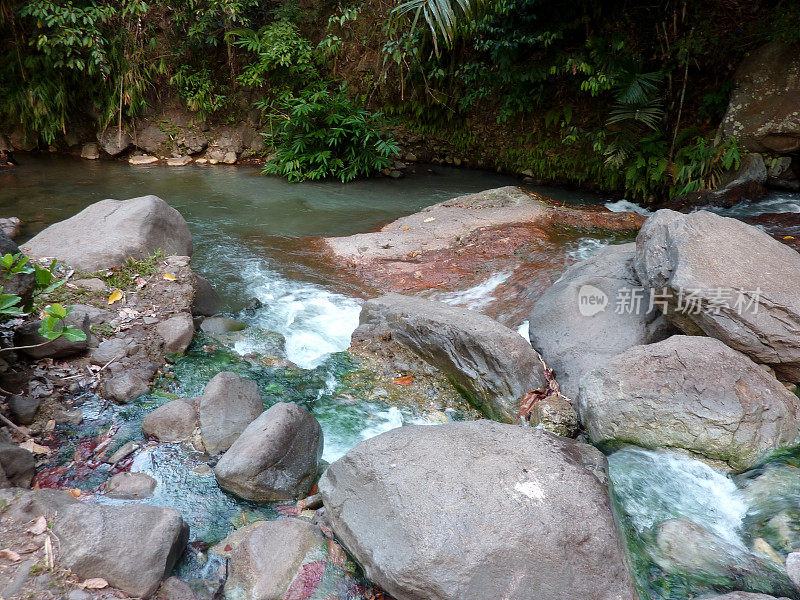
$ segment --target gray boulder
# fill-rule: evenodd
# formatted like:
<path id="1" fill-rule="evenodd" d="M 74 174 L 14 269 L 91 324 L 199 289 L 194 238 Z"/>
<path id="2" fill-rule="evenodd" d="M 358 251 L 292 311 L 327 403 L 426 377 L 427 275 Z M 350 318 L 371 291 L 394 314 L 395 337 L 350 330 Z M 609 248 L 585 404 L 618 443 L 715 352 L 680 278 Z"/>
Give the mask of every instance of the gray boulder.
<path id="1" fill-rule="evenodd" d="M 189 439 L 194 431 L 198 424 L 198 419 L 196 407 L 191 401 L 179 399 L 167 403 L 159 407 L 146 416 L 142 423 L 143 434 L 148 437 L 154 437 L 163 442 L 177 442 Z"/>
<path id="2" fill-rule="evenodd" d="M 203 316 L 210 317 L 220 312 L 222 305 L 222 300 L 212 285 L 207 279 L 195 274 L 196 286 L 196 291 L 192 307 L 192 314 L 196 316 Z"/>
<path id="3" fill-rule="evenodd" d="M 216 335 L 236 332 L 244 330 L 247 326 L 245 323 L 226 317 L 213 316 L 203 319 L 203 320 L 200 326 L 201 331 L 210 335 Z"/>
<path id="4" fill-rule="evenodd" d="M 158 369 L 158 364 L 145 360 L 133 362 L 124 366 L 118 362 L 112 363 L 109 368 L 110 377 L 105 377 L 101 383 L 101 394 L 108 399 L 124 404 L 150 391 L 150 381 Z"/>
<path id="5" fill-rule="evenodd" d="M 616 300 L 627 290 L 642 288 L 634 269 L 635 243 L 605 247 L 593 257 L 571 266 L 536 302 L 529 318 L 530 342 L 554 372 L 564 394 L 571 398 L 577 397 L 579 381 L 583 374 L 600 366 L 610 358 L 634 346 L 660 341 L 677 332 L 658 310 L 649 311 L 648 299 L 643 298 L 640 307 L 617 311 Z M 592 304 L 606 300 L 606 304 Z"/>
<path id="6" fill-rule="evenodd" d="M 733 470 L 742 471 L 751 468 L 767 453 L 783 446 L 796 443 L 800 424 L 800 400 L 770 374 L 742 354 L 711 338 L 695 336 L 674 336 L 662 342 L 633 348 L 611 359 L 603 366 L 585 375 L 581 380 L 577 408 L 582 421 L 594 443 L 629 442 L 648 448 L 667 447 L 682 448 L 710 459 L 728 463 Z"/>
<path id="7" fill-rule="evenodd" d="M 110 498 L 128 500 L 144 499 L 152 496 L 157 484 L 156 480 L 152 477 L 144 473 L 122 472 L 111 477 L 106 484 L 105 489 L 105 495 Z"/>
<path id="8" fill-rule="evenodd" d="M 481 421 L 429 426 L 405 426 L 362 442 L 328 468 L 319 484 L 325 508 L 337 537 L 365 570 L 366 576 L 398 600 L 576 600 L 632 600 L 637 597 L 615 525 L 604 477 L 605 458 L 593 447 L 528 427 Z"/>
<path id="9" fill-rule="evenodd" d="M 156 596 L 156 600 L 198 600 L 197 596 L 191 587 L 188 583 L 178 578 L 173 576 L 164 581 Z"/>
<path id="10" fill-rule="evenodd" d="M 323 438 L 321 428 L 315 417 L 299 405 L 291 403 L 278 403 L 263 413 L 246 428 L 220 459 L 214 472 L 221 487 L 243 498 L 260 502 L 271 502 L 304 498 L 315 483 L 323 450 Z"/>
<path id="11" fill-rule="evenodd" d="M 223 372 L 215 376 L 207 385 L 202 396 L 198 398 L 199 421 L 203 443 L 209 455 L 221 454 L 230 448 L 233 443 L 246 428 L 252 422 L 263 412 L 263 401 L 256 383 L 231 372 Z"/>
<path id="12" fill-rule="evenodd" d="M 446 374 L 465 398 L 488 417 L 498 421 L 513 422 L 517 421 L 521 397 L 526 393 L 546 385 L 541 362 L 537 354 L 519 334 L 488 317 L 476 312 L 433 301 L 391 293 L 365 302 L 361 312 L 359 328 L 354 336 L 364 335 L 368 329 L 375 334 L 386 331 L 397 341 Z"/>
<path id="13" fill-rule="evenodd" d="M 800 380 L 800 295 L 797 283 L 800 279 L 800 254 L 759 229 L 737 220 L 702 211 L 687 215 L 662 209 L 646 221 L 637 238 L 636 272 L 644 285 L 661 293 L 666 291 L 667 317 L 687 334 L 707 334 L 746 354 L 757 362 L 771 365 L 779 374 L 793 381 Z"/>
<path id="14" fill-rule="evenodd" d="M 97 135 L 99 145 L 105 152 L 111 156 L 117 156 L 134 145 L 131 137 L 127 131 L 121 131 L 116 128 L 110 128 L 100 132 Z"/>
<path id="15" fill-rule="evenodd" d="M 103 366 L 136 353 L 141 347 L 132 340 L 124 337 L 114 337 L 100 343 L 97 348 L 93 349 L 90 355 L 90 360 L 93 364 Z"/>
<path id="16" fill-rule="evenodd" d="M 0 466 L 7 482 L 7 485 L 14 487 L 29 487 L 33 478 L 35 470 L 35 462 L 34 455 L 30 452 L 12 443 L 0 442 Z"/>
<path id="17" fill-rule="evenodd" d="M 59 490 L 44 488 L 42 489 L 26 491 L 13 500 L 7 510 L 3 513 L 3 517 L 17 523 L 27 523 L 43 515 L 53 517 L 68 507 L 79 503 L 70 493 Z"/>
<path id="18" fill-rule="evenodd" d="M 61 508 L 52 529 L 59 541 L 57 560 L 80 578 L 103 578 L 111 585 L 134 597 L 149 598 L 155 593 L 165 576 L 169 574 L 182 554 L 188 540 L 189 528 L 175 509 L 136 504 L 124 506 L 106 506 L 77 503 Z"/>
<path id="19" fill-rule="evenodd" d="M 187 313 L 181 313 L 157 324 L 156 329 L 158 333 L 164 341 L 164 351 L 168 354 L 182 354 L 188 348 L 192 341 L 194 334 L 194 323 L 191 314 Z"/>
<path id="20" fill-rule="evenodd" d="M 12 416 L 14 422 L 20 425 L 29 425 L 33 423 L 43 398 L 30 395 L 13 395 L 8 397 L 6 401 Z"/>
<path id="21" fill-rule="evenodd" d="M 192 252 L 192 237 L 187 224 L 179 212 L 158 197 L 150 195 L 126 200 L 104 200 L 91 205 L 73 217 L 50 226 L 25 244 L 23 250 L 33 258 L 53 257 L 77 269 L 88 272 L 122 265 L 130 258 L 139 259 L 161 250 L 168 255 L 190 256 Z"/>
<path id="22" fill-rule="evenodd" d="M 297 519 L 288 518 L 277 521 L 268 522 L 250 532 L 234 549 L 231 556 L 229 576 L 225 588 L 227 597 L 251 600 L 283 600 L 291 583 L 301 568 L 307 556 L 318 561 L 326 556 L 326 542 L 319 527 L 308 522 Z"/>

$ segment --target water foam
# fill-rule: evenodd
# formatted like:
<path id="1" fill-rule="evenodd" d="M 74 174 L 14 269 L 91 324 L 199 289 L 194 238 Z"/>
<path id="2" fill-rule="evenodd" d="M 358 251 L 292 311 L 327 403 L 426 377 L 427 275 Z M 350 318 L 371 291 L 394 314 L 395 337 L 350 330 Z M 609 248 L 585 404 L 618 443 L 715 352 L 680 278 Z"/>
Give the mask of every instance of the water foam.
<path id="1" fill-rule="evenodd" d="M 605 203 L 605 207 L 612 212 L 630 212 L 646 216 L 648 216 L 653 213 L 649 210 L 635 203 L 623 199 L 618 201 Z"/>
<path id="2" fill-rule="evenodd" d="M 509 270 L 499 272 L 493 275 L 481 283 L 465 290 L 446 293 L 438 295 L 434 298 L 447 304 L 461 306 L 475 310 L 479 310 L 485 307 L 494 300 L 493 293 L 499 286 L 509 279 L 513 271 Z"/>

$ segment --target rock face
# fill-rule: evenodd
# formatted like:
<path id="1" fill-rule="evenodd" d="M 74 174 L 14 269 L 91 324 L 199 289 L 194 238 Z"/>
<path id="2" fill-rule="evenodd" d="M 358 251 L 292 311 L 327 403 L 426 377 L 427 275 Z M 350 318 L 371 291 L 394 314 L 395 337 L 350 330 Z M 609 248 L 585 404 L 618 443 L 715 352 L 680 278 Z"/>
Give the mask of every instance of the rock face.
<path id="1" fill-rule="evenodd" d="M 328 468 L 319 483 L 325 508 L 337 536 L 364 569 L 367 577 L 399 600 L 482 600 L 503 598 L 509 600 L 631 600 L 637 598 L 617 533 L 604 479 L 605 458 L 590 446 L 530 428 L 482 421 L 430 426 L 405 426 L 364 441 Z M 513 556 L 525 556 L 525 561 L 513 561 Z"/>
<path id="2" fill-rule="evenodd" d="M 263 411 L 263 402 L 256 383 L 231 372 L 223 372 L 215 376 L 207 385 L 202 396 L 198 398 L 200 428 L 203 442 L 208 453 L 214 455 L 225 452 L 239 436 Z"/>
<path id="3" fill-rule="evenodd" d="M 479 313 L 438 302 L 391 293 L 366 302 L 362 309 L 359 329 L 370 328 L 376 331 L 389 331 L 393 338 L 445 373 L 464 396 L 488 417 L 499 421 L 512 422 L 517 420 L 521 397 L 526 393 L 544 386 L 545 382 L 541 363 L 537 355 L 526 341 L 514 331 Z"/>
<path id="4" fill-rule="evenodd" d="M 4 479 L 6 484 L 0 487 L 12 486 L 17 487 L 29 487 L 33 478 L 35 469 L 35 460 L 32 453 L 14 444 L 5 442 L 0 442 L 0 476 L 0 481 Z"/>
<path id="5" fill-rule="evenodd" d="M 277 521 L 267 522 L 250 532 L 233 550 L 230 562 L 230 572 L 225 588 L 227 597 L 242 597 L 248 600 L 282 600 L 306 557 L 310 554 L 318 560 L 325 556 L 325 540 L 319 527 L 308 522 L 297 519 L 288 518 Z"/>
<path id="6" fill-rule="evenodd" d="M 756 228 L 736 220 L 701 211 L 686 215 L 663 209 L 647 220 L 637 238 L 636 272 L 643 284 L 659 293 L 666 291 L 667 317 L 687 334 L 705 333 L 746 354 L 757 362 L 771 365 L 778 373 L 793 381 L 800 380 L 800 297 L 796 285 L 800 278 L 800 254 Z"/>
<path id="7" fill-rule="evenodd" d="M 29 241 L 22 249 L 33 258 L 54 257 L 77 269 L 89 272 L 122 265 L 130 258 L 140 259 L 161 249 L 167 255 L 191 256 L 192 251 L 192 238 L 187 224 L 181 215 L 160 198 L 151 195 L 125 200 L 104 200 L 91 205 L 73 217 L 50 226 Z"/>
<path id="8" fill-rule="evenodd" d="M 163 442 L 177 442 L 189 439 L 197 426 L 198 418 L 195 406 L 189 401 L 178 399 L 161 406 L 146 416 L 142 423 L 142 429 L 145 436 L 154 437 Z"/>
<path id="9" fill-rule="evenodd" d="M 731 96 L 730 103 L 722 124 L 724 134 L 736 136 L 750 151 L 788 153 L 800 150 L 800 50 L 800 46 L 786 44 L 779 41 L 773 41 L 763 46 L 742 62 L 735 76 L 736 87 Z"/>
<path id="10" fill-rule="evenodd" d="M 266 411 L 246 428 L 221 458 L 214 471 L 220 486 L 246 499 L 261 502 L 269 502 L 302 498 L 306 496 L 315 482 L 323 449 L 323 439 L 321 427 L 315 418 L 300 406 L 292 403 L 278 403 Z"/>
<path id="11" fill-rule="evenodd" d="M 617 310 L 616 301 L 625 290 L 642 287 L 634 271 L 635 243 L 607 247 L 591 258 L 573 265 L 536 301 L 529 320 L 530 343 L 542 356 L 554 373 L 564 394 L 571 398 L 576 397 L 581 376 L 617 354 L 634 346 L 660 341 L 677 332 L 657 310 L 648 313 L 648 304 L 644 300 L 637 310 Z M 594 304 L 605 300 L 606 304 Z"/>
<path id="12" fill-rule="evenodd" d="M 712 338 L 693 336 L 674 336 L 665 341 L 645 346 L 637 346 L 611 359 L 603 366 L 585 375 L 581 380 L 577 408 L 583 423 L 595 444 L 614 441 L 629 442 L 648 448 L 665 447 L 683 448 L 711 459 L 726 462 L 735 470 L 742 471 L 754 466 L 765 453 L 796 442 L 800 425 L 800 400 L 772 376 L 745 356 Z"/>
<path id="13" fill-rule="evenodd" d="M 163 579 L 172 569 L 182 553 L 188 540 L 188 527 L 176 510 L 139 504 L 126 506 L 106 506 L 75 503 L 60 509 L 52 530 L 60 541 L 57 559 L 80 578 L 102 577 L 111 585 L 134 597 L 148 598 L 154 594 Z"/>

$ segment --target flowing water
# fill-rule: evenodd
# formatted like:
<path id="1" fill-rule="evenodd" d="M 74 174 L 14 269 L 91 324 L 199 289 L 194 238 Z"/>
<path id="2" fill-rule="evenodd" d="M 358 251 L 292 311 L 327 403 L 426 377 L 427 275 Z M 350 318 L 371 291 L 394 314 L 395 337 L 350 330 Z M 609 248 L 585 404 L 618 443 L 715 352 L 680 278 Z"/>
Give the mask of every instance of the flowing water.
<path id="1" fill-rule="evenodd" d="M 0 216 L 19 216 L 25 223 L 20 240 L 102 198 L 125 198 L 151 193 L 163 197 L 186 217 L 195 238 L 194 267 L 216 285 L 224 300 L 226 312 L 249 323 L 250 327 L 224 344 L 198 336 L 186 356 L 165 371 L 150 394 L 127 406 L 114 406 L 91 394 L 80 398 L 84 424 L 59 428 L 68 441 L 53 462 L 52 477 L 90 492 L 107 478 L 107 465 L 91 471 L 66 466 L 73 453 L 94 442 L 100 432 L 115 431 L 115 448 L 132 439 L 143 444 L 130 469 L 150 474 L 159 482 L 150 504 L 176 507 L 190 524 L 192 541 L 178 572 L 200 589 L 214 591 L 221 562 L 206 550 L 236 528 L 254 520 L 279 518 L 292 510 L 286 505 L 255 506 L 221 492 L 203 456 L 183 445 L 146 443 L 141 434 L 141 421 L 150 410 L 174 398 L 197 396 L 214 374 L 227 369 L 257 381 L 267 407 L 282 400 L 300 403 L 318 417 L 325 435 L 324 461 L 333 462 L 359 441 L 410 422 L 426 423 L 426 416 L 386 405 L 347 379 L 354 367 L 346 351 L 361 308 L 335 273 L 322 271 L 306 260 L 306 236 L 343 235 L 372 230 L 390 220 L 456 195 L 517 183 L 514 179 L 491 173 L 437 167 L 402 180 L 380 179 L 347 184 L 323 183 L 296 185 L 258 176 L 255 169 L 244 167 L 133 167 L 120 163 L 93 163 L 62 158 L 27 158 L 20 170 L 0 175 Z M 740 589 L 798 597 L 784 575 L 782 563 L 789 551 L 800 547 L 800 453 L 792 450 L 749 472 L 733 478 L 694 459 L 673 452 L 644 450 L 630 447 L 609 456 L 612 491 L 642 598 L 669 600 Z M 701 527 L 720 544 L 699 567 L 665 561 L 658 542 L 659 525 L 678 518 Z M 368 598 L 367 587 L 354 568 L 328 562 L 322 585 L 309 598 Z M 510 274 L 500 271 L 475 288 L 438 295 L 439 300 L 480 309 Z M 569 260 L 587 259 L 609 241 L 592 238 L 571 241 L 566 249 Z M 771 196 L 765 212 L 800 212 L 800 196 Z M 567 203 L 600 203 L 597 197 L 550 188 L 536 190 Z M 742 205 L 723 213 L 739 217 L 753 216 L 756 205 Z M 624 201 L 606 204 L 613 210 L 648 211 Z M 299 367 L 273 366 L 269 358 L 280 355 Z M 245 308 L 254 297 L 263 305 L 253 311 Z M 527 323 L 522 323 L 518 331 L 527 338 Z M 460 419 L 459 413 L 448 411 L 448 419 Z M 113 502 L 98 495 L 96 501 Z M 283 345 L 273 332 L 283 335 Z"/>

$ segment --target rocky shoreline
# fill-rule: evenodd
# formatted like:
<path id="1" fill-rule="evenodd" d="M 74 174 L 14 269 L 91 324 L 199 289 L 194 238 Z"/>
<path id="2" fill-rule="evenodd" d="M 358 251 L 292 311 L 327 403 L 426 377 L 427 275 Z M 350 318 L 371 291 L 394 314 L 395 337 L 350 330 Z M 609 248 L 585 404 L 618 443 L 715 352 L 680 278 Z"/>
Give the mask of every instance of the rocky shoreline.
<path id="1" fill-rule="evenodd" d="M 86 333 L 86 340 L 36 340 L 38 324 L 10 321 L 2 347 L 35 346 L 26 350 L 4 352 L 0 378 L 12 424 L 1 431 L 0 525 L 5 547 L 0 552 L 0 596 L 78 599 L 125 597 L 185 600 L 220 598 L 308 600 L 324 577 L 334 577 L 359 597 L 403 600 L 540 599 L 633 600 L 638 594 L 609 489 L 606 451 L 633 444 L 644 448 L 680 450 L 736 474 L 754 468 L 773 452 L 797 445 L 800 416 L 796 382 L 800 377 L 800 254 L 756 228 L 706 211 L 684 214 L 662 209 L 647 219 L 628 213 L 559 207 L 512 187 L 443 202 L 370 234 L 326 239 L 327 257 L 385 294 L 364 302 L 352 349 L 386 392 L 432 412 L 468 401 L 467 421 L 398 428 L 361 442 L 330 466 L 321 459 L 325 442 L 318 420 L 300 404 L 278 400 L 267 409 L 257 384 L 233 371 L 217 370 L 195 398 L 174 398 L 148 413 L 140 426 L 147 442 L 116 445 L 113 425 L 97 441 L 74 448 L 68 465 L 51 468 L 47 456 L 65 451 L 55 428 L 83 417 L 73 398 L 87 392 L 118 404 L 133 401 L 190 346 L 197 330 L 220 341 L 245 326 L 218 314 L 221 305 L 211 285 L 190 269 L 191 236 L 180 215 L 156 196 L 97 203 L 21 245 L 28 256 L 45 264 L 55 257 L 68 265 L 57 272 L 68 280 L 48 300 L 73 304 L 68 323 Z M 142 503 L 160 483 L 130 469 L 133 456 L 147 445 L 179 444 L 199 453 L 208 481 L 243 502 L 274 505 L 284 519 L 247 522 L 213 548 L 193 549 L 188 521 L 176 509 Z M 658 568 L 691 575 L 704 569 L 671 540 L 693 537 L 721 548 L 713 533 L 696 524 L 666 521 L 658 526 Z M 782 595 L 800 597 L 794 556 L 764 541 L 751 555 L 751 566 L 720 562 L 720 569 L 763 571 Z M 599 230 L 618 243 L 562 272 L 565 259 L 544 263 L 522 251 Z M 500 303 L 473 311 L 437 300 L 431 291 L 463 292 L 503 268 L 522 272 L 496 288 Z M 184 551 L 215 558 L 214 589 L 192 587 L 171 574 Z M 64 484 L 67 470 L 97 470 L 103 474 L 97 493 L 127 504 L 107 504 Z M 488 233 L 514 238 L 491 249 L 494 255 L 481 272 L 458 257 L 479 250 Z M 503 324 L 519 317 L 521 305 L 529 308 L 530 342 Z M 25 290 L 27 274 L 6 277 L 7 289 Z M 766 587 L 743 577 L 734 589 L 757 593 Z M 287 365 L 277 338 L 271 364 Z M 105 227 L 89 238 L 83 234 L 100 220 Z M 2 236 L 3 252 L 15 253 L 16 245 Z M 356 563 L 375 587 L 360 582 Z"/>

